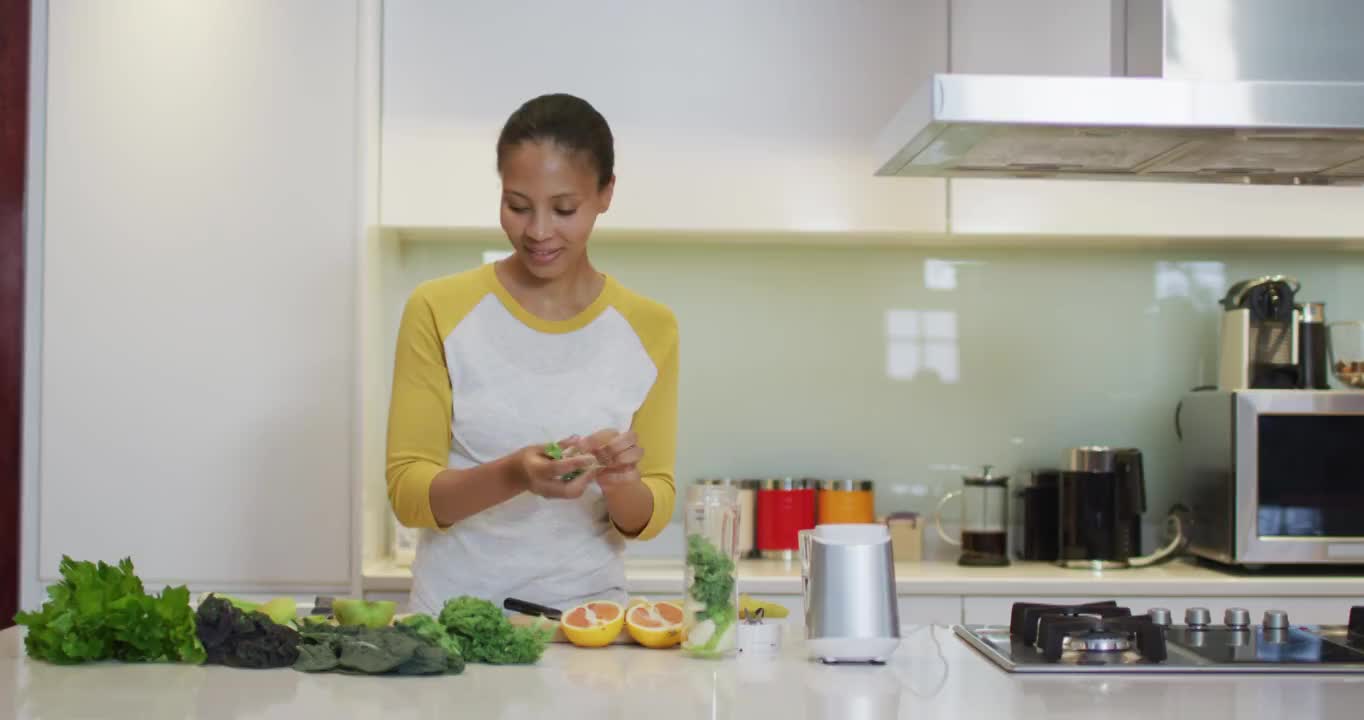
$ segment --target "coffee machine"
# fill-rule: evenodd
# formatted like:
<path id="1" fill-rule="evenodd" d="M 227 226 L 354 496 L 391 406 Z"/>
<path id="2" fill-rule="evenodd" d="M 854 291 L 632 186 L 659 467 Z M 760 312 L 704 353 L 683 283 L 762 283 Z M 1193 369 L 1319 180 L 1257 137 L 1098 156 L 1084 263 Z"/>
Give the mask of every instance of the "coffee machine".
<path id="1" fill-rule="evenodd" d="M 1069 568 L 1098 570 L 1148 566 L 1171 558 L 1183 550 L 1187 543 L 1182 521 L 1173 510 L 1167 517 L 1171 532 L 1166 544 L 1149 555 L 1139 555 L 1141 547 L 1141 515 L 1147 509 L 1142 454 L 1139 449 L 1086 446 L 1067 450 L 1058 485 L 1058 564 Z"/>
<path id="2" fill-rule="evenodd" d="M 1270 275 L 1242 281 L 1231 286 L 1221 302 L 1225 310 L 1222 317 L 1219 359 L 1218 389 L 1233 390 L 1256 388 L 1298 388 L 1302 386 L 1299 340 L 1300 311 L 1295 307 L 1294 296 L 1301 287 L 1297 279 L 1284 275 Z"/>
<path id="3" fill-rule="evenodd" d="M 1146 507 L 1142 456 L 1138 449 L 1090 446 L 1069 449 L 1059 482 L 1059 564 L 1067 568 L 1102 569 L 1128 567 L 1130 558 L 1140 554 L 1140 518 Z"/>

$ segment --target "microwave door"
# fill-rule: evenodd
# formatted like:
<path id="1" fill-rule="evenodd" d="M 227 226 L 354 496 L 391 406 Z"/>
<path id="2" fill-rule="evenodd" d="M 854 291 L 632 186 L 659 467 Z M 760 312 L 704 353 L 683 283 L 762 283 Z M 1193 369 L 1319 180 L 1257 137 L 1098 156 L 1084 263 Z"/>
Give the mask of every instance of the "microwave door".
<path id="1" fill-rule="evenodd" d="M 1244 541 L 1240 561 L 1248 563 L 1364 563 L 1364 408 L 1354 412 L 1332 412 L 1320 402 L 1329 393 L 1305 393 L 1294 399 L 1291 393 L 1271 393 L 1266 401 L 1254 402 L 1260 394 L 1248 394 L 1253 415 L 1238 424 L 1237 453 L 1238 526 L 1249 526 L 1240 536 Z"/>

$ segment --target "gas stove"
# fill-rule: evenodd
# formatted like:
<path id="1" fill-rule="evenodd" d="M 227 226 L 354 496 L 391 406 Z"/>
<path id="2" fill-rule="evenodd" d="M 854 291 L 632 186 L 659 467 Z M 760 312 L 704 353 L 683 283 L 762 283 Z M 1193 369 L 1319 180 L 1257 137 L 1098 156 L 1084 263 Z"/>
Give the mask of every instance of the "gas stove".
<path id="1" fill-rule="evenodd" d="M 1267 610 L 1260 624 L 1253 624 L 1246 609 L 1227 608 L 1221 625 L 1213 624 L 1208 608 L 1187 608 L 1183 625 L 1171 625 L 1171 611 L 1158 607 L 1138 616 L 1111 600 L 1077 605 L 1013 604 L 1009 626 L 971 625 L 953 627 L 955 633 L 1005 671 L 1023 673 L 1125 672 L 1322 673 L 1364 673 L 1364 606 L 1352 607 L 1346 626 L 1293 625 L 1284 611 Z"/>

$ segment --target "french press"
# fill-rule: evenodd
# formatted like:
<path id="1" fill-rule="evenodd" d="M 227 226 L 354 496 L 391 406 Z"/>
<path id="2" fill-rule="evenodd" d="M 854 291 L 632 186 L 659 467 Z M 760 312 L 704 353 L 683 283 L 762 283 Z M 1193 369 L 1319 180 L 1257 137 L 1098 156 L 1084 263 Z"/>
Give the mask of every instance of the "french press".
<path id="1" fill-rule="evenodd" d="M 963 488 L 948 493 L 941 498 L 934 512 L 934 520 L 937 531 L 944 541 L 962 549 L 958 564 L 965 566 L 1005 566 L 1010 564 L 1007 551 L 1007 525 L 1008 477 L 991 475 L 991 466 L 987 465 L 980 476 L 963 476 Z M 952 538 L 944 531 L 942 523 L 942 510 L 949 500 L 961 495 L 962 505 L 960 540 Z"/>

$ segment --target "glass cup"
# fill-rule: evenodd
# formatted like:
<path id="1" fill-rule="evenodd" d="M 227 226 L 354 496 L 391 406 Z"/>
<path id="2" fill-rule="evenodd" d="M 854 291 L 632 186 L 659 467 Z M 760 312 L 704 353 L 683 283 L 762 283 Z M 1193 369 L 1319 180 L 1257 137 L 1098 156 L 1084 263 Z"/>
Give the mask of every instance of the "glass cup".
<path id="1" fill-rule="evenodd" d="M 1338 380 L 1351 388 L 1364 389 L 1364 322 L 1358 321 L 1331 322 L 1328 326 L 1329 339 L 1328 343 L 1329 361 L 1332 371 Z"/>
<path id="2" fill-rule="evenodd" d="M 689 486 L 684 514 L 684 524 L 686 537 L 683 639 L 682 650 L 692 657 L 720 658 L 732 655 L 737 647 L 738 598 L 736 566 L 738 555 L 740 513 L 738 491 L 733 485 L 697 485 Z"/>

